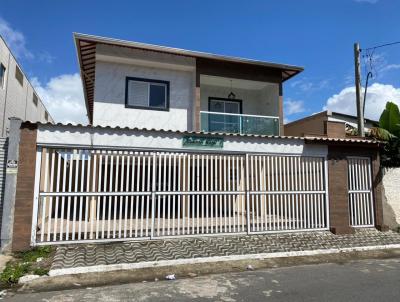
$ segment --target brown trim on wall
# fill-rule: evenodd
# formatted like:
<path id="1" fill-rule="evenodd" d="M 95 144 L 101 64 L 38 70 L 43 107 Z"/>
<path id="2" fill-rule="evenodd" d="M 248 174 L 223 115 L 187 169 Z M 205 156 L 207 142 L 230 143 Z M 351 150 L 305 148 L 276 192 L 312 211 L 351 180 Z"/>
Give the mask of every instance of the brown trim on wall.
<path id="1" fill-rule="evenodd" d="M 12 251 L 23 251 L 30 248 L 31 230 L 33 206 L 34 195 L 35 173 L 36 151 L 37 125 L 33 124 L 27 124 L 23 123 L 21 126 L 18 170 L 15 203 L 14 219 L 12 245 Z"/>
<path id="2" fill-rule="evenodd" d="M 266 82 L 277 83 L 283 83 L 282 71 L 278 69 L 262 66 L 240 63 L 226 62 L 217 60 L 197 58 L 196 61 L 196 70 L 199 75 L 202 74 L 216 76 L 249 80 Z"/>

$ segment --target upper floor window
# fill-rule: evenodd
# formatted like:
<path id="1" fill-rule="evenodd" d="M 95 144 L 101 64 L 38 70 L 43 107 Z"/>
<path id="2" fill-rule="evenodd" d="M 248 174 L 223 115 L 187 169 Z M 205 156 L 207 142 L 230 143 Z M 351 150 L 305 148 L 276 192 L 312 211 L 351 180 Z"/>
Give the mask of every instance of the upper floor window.
<path id="1" fill-rule="evenodd" d="M 126 80 L 126 88 L 125 101 L 126 107 L 139 108 L 161 110 L 169 110 L 169 83 L 170 82 L 166 81 L 127 77 Z"/>
<path id="2" fill-rule="evenodd" d="M 6 69 L 4 65 L 0 63 L 0 88 L 4 88 L 5 84 L 5 73 Z"/>
<path id="3" fill-rule="evenodd" d="M 21 70 L 18 66 L 16 66 L 15 75 L 15 77 L 20 84 L 22 86 L 23 86 L 23 82 L 24 78 L 23 74 Z"/>
<path id="4" fill-rule="evenodd" d="M 33 98 L 32 99 L 35 106 L 39 105 L 38 104 L 38 97 L 35 92 L 34 94 L 33 92 Z"/>
<path id="5" fill-rule="evenodd" d="M 45 111 L 45 120 L 48 121 L 49 121 L 49 116 L 47 111 Z"/>

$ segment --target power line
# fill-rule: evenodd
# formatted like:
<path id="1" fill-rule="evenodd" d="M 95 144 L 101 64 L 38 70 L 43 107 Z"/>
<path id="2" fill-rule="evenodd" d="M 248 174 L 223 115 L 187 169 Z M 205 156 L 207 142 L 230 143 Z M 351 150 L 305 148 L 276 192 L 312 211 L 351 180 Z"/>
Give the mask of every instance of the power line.
<path id="1" fill-rule="evenodd" d="M 378 45 L 376 46 L 363 49 L 361 50 L 374 50 L 378 48 L 389 46 L 397 44 L 400 44 L 400 41 L 398 41 L 396 42 L 388 43 L 380 45 Z"/>

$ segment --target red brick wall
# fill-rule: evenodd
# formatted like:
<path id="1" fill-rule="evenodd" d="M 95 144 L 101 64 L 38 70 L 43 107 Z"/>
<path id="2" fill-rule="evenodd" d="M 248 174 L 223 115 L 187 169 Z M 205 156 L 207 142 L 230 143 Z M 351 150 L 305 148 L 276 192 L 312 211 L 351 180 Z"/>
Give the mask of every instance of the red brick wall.
<path id="1" fill-rule="evenodd" d="M 321 112 L 323 113 L 316 114 L 307 118 L 289 123 L 284 126 L 284 134 L 288 136 L 301 136 L 314 135 L 323 136 L 326 134 L 324 126 L 324 122 L 325 122 L 327 118 L 326 116 L 326 112 Z"/>
<path id="2" fill-rule="evenodd" d="M 16 189 L 13 232 L 12 247 L 12 251 L 22 251 L 30 248 L 31 227 L 34 195 L 35 168 L 36 154 L 36 140 L 37 134 L 36 125 L 26 125 L 22 124 L 20 136 L 19 157 L 18 171 Z"/>
<path id="3" fill-rule="evenodd" d="M 325 133 L 328 137 L 341 138 L 345 138 L 346 136 L 345 122 L 337 122 L 329 121 L 325 121 Z"/>

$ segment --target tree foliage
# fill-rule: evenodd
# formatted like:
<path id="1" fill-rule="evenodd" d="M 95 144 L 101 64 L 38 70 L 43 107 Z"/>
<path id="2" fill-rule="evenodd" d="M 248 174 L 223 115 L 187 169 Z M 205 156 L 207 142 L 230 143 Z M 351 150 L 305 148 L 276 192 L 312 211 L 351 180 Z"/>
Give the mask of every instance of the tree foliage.
<path id="1" fill-rule="evenodd" d="M 381 115 L 379 121 L 379 127 L 384 129 L 388 131 L 394 135 L 395 136 L 400 137 L 400 114 L 398 106 L 394 103 L 392 102 L 387 102 L 386 106 Z"/>
<path id="2" fill-rule="evenodd" d="M 391 102 L 387 102 L 386 106 L 381 115 L 379 121 L 379 127 L 375 127 L 371 129 L 370 135 L 375 138 L 386 142 L 383 147 L 381 154 L 381 165 L 389 167 L 400 167 L 400 112 L 398 107 L 395 103 Z"/>

